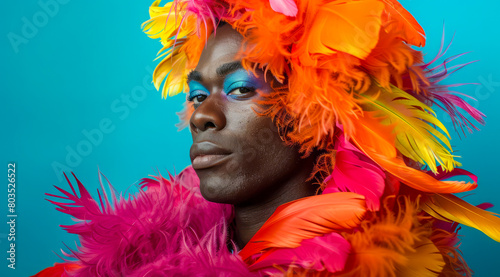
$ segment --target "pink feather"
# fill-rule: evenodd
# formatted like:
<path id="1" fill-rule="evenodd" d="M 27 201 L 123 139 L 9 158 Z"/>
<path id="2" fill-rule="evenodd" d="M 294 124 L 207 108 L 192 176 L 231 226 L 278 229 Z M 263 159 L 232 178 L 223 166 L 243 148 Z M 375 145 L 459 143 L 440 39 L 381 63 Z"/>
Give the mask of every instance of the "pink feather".
<path id="1" fill-rule="evenodd" d="M 357 193 L 365 196 L 368 210 L 378 211 L 380 207 L 380 200 L 385 188 L 385 180 L 386 176 L 382 169 L 353 145 L 341 134 L 337 141 L 335 161 L 335 166 L 332 174 L 325 179 L 326 187 L 322 193 L 330 193 L 342 191 L 348 191 Z"/>
<path id="2" fill-rule="evenodd" d="M 277 12 L 283 14 L 287 16 L 294 17 L 297 15 L 298 9 L 296 3 L 292 0 L 270 0 L 270 4 L 272 9 Z"/>
<path id="3" fill-rule="evenodd" d="M 451 171 L 444 171 L 440 165 L 438 168 L 437 166 L 437 170 L 436 174 L 432 173 L 431 171 L 427 171 L 427 175 L 428 174 L 432 176 L 438 180 L 443 180 L 451 178 L 457 176 L 466 176 L 470 178 L 477 184 L 478 180 L 477 176 L 466 170 L 460 168 L 456 168 Z"/>
<path id="4" fill-rule="evenodd" d="M 189 12 L 185 15 L 188 16 L 191 14 L 194 14 L 198 21 L 197 26 L 207 26 L 206 24 L 211 21 L 215 30 L 217 25 L 221 19 L 225 16 L 227 12 L 227 8 L 222 1 L 210 0 L 188 0 L 186 10 Z"/>
<path id="5" fill-rule="evenodd" d="M 450 62 L 464 55 L 466 53 L 453 56 L 446 59 L 441 63 L 436 66 L 433 66 L 434 63 L 445 55 L 451 44 L 451 41 L 445 49 L 444 46 L 444 27 L 443 32 L 440 50 L 433 60 L 420 66 L 427 78 L 429 83 L 420 83 L 421 87 L 425 88 L 427 94 L 423 95 L 418 92 L 410 91 L 408 92 L 419 99 L 423 98 L 427 101 L 437 106 L 445 112 L 451 117 L 455 130 L 459 127 L 465 135 L 464 127 L 471 134 L 473 129 L 478 130 L 478 128 L 465 116 L 468 115 L 481 124 L 485 125 L 485 115 L 465 101 L 463 97 L 469 98 L 475 101 L 475 99 L 462 93 L 451 90 L 451 88 L 464 85 L 468 83 L 446 85 L 440 83 L 458 70 L 471 63 L 469 62 L 453 66 L 449 66 Z"/>
<path id="6" fill-rule="evenodd" d="M 227 248 L 228 224 L 232 219 L 232 206 L 208 202 L 201 195 L 199 188 L 199 180 L 191 166 L 176 176 L 170 176 L 170 181 L 162 177 L 145 178 L 141 183 L 142 188 L 137 195 L 126 198 L 121 196 L 117 197 L 109 183 L 112 192 L 110 201 L 104 191 L 99 193 L 99 201 L 95 200 L 79 180 L 75 177 L 80 193 L 80 197 L 69 181 L 71 193 L 58 188 L 62 196 L 47 194 L 70 202 L 68 203 L 50 201 L 58 206 L 59 210 L 76 218 L 77 223 L 70 226 L 63 226 L 69 233 L 79 234 L 80 244 L 75 251 L 70 248 L 70 253 L 62 252 L 66 257 L 76 259 L 72 263 L 80 267 L 71 272 L 73 276 L 233 276 L 260 276 L 249 271 L 246 265 L 236 253 L 230 253 Z"/>

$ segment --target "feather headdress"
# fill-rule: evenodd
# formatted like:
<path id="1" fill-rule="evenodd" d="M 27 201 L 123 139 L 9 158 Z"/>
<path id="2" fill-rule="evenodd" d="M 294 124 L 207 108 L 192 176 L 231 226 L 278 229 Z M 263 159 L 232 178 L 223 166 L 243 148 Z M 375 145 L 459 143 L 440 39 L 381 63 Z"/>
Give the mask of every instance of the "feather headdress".
<path id="1" fill-rule="evenodd" d="M 481 123 L 484 115 L 437 82 L 447 76 L 446 65 L 435 67 L 423 63 L 421 52 L 410 46 L 425 46 L 425 33 L 415 19 L 396 0 L 302 1 L 229 0 L 225 1 L 177 0 L 160 6 L 161 0 L 156 0 L 150 8 L 151 19 L 143 24 L 145 31 L 151 38 L 160 38 L 163 47 L 158 55 L 163 58 L 154 73 L 154 83 L 158 90 L 163 82 L 163 97 L 170 96 L 186 91 L 186 76 L 196 65 L 207 39 L 214 31 L 220 21 L 225 21 L 242 34 L 247 41 L 245 48 L 241 49 L 244 66 L 250 70 L 260 69 L 271 72 L 276 79 L 282 82 L 286 80 L 286 93 L 273 93 L 262 103 L 271 107 L 261 113 L 273 118 L 280 128 L 287 126 L 284 138 L 291 143 L 299 143 L 305 155 L 315 148 L 328 149 L 341 125 L 346 138 L 354 140 L 359 149 L 369 155 L 370 143 L 382 143 L 358 138 L 366 135 L 367 127 L 376 132 L 391 130 L 383 139 L 383 144 L 391 145 L 390 157 L 380 153 L 392 162 L 375 161 L 389 172 L 399 170 L 405 165 L 397 161 L 403 157 L 413 160 L 435 172 L 439 165 L 449 171 L 458 165 L 449 142 L 449 134 L 428 104 L 437 103 L 450 114 L 456 123 L 470 130 L 471 123 L 458 109 L 460 108 Z M 463 186 L 459 188 L 449 188 L 454 192 L 469 190 L 474 186 Z M 368 121 L 372 122 L 370 126 L 364 125 Z"/>

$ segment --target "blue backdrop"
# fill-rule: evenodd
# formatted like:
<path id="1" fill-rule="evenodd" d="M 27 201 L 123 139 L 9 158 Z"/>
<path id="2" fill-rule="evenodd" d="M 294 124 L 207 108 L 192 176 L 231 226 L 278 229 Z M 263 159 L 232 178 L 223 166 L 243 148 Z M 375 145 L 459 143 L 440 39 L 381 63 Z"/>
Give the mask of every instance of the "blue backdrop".
<path id="1" fill-rule="evenodd" d="M 136 190 L 137 180 L 150 174 L 183 169 L 190 163 L 188 153 L 191 139 L 187 130 L 178 132 L 174 125 L 178 120 L 174 112 L 181 110 L 184 96 L 177 96 L 163 101 L 151 84 L 151 74 L 156 64 L 153 60 L 161 45 L 142 33 L 140 24 L 148 18 L 148 7 L 152 1 L 98 1 L 42 0 L 38 1 L 10 1 L 2 4 L 0 32 L 1 80 L 0 112 L 1 134 L 0 152 L 1 156 L 0 170 L 6 173 L 8 162 L 16 162 L 16 270 L 7 268 L 9 225 L 0 224 L 0 276 L 28 276 L 61 260 L 56 255 L 65 243 L 74 248 L 76 237 L 65 233 L 58 225 L 72 223 L 68 216 L 58 212 L 45 199 L 44 192 L 56 193 L 53 184 L 67 188 L 61 171 L 73 171 L 94 192 L 98 185 L 98 168 L 109 178 L 118 191 Z M 478 132 L 461 139 L 454 132 L 452 143 L 460 156 L 463 167 L 479 175 L 479 188 L 467 200 L 475 204 L 488 201 L 499 205 L 492 210 L 500 212 L 500 202 L 497 175 L 497 159 L 500 155 L 497 137 L 500 133 L 500 77 L 498 47 L 500 41 L 498 9 L 500 5 L 492 0 L 475 3 L 468 1 L 401 1 L 426 30 L 428 43 L 424 50 L 429 61 L 439 49 L 444 22 L 447 42 L 456 34 L 449 55 L 472 51 L 458 62 L 479 61 L 456 73 L 448 82 L 472 82 L 478 85 L 461 86 L 460 90 L 479 100 L 473 104 L 487 114 L 487 124 Z M 477 276 L 490 276 L 500 274 L 498 263 L 500 245 L 479 232 L 464 226 L 460 233 L 463 235 L 462 252 Z M 7 223 L 7 178 L 3 177 L 0 199 L 2 217 Z M 452 129 L 450 122 L 438 112 L 439 117 Z"/>

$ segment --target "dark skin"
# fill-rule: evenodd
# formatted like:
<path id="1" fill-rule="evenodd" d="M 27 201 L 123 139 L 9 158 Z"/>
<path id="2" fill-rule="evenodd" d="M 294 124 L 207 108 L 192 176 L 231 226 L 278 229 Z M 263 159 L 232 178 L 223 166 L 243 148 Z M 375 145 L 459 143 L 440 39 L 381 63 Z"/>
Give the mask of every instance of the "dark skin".
<path id="1" fill-rule="evenodd" d="M 193 167 L 200 179 L 200 189 L 203 196 L 209 201 L 234 205 L 235 213 L 234 226 L 235 230 L 233 239 L 239 248 L 243 248 L 264 223 L 280 205 L 301 198 L 314 195 L 317 187 L 307 180 L 310 176 L 314 166 L 316 154 L 303 159 L 297 147 L 286 145 L 280 137 L 276 127 L 270 118 L 258 115 L 255 111 L 257 107 L 256 101 L 263 98 L 258 92 L 265 93 L 272 93 L 272 88 L 265 81 L 262 73 L 254 75 L 243 70 L 237 56 L 244 38 L 227 24 L 217 29 L 216 35 L 210 37 L 195 70 L 189 75 L 190 99 L 194 103 L 195 110 L 190 119 L 190 130 L 192 134 L 193 142 L 190 153 Z"/>

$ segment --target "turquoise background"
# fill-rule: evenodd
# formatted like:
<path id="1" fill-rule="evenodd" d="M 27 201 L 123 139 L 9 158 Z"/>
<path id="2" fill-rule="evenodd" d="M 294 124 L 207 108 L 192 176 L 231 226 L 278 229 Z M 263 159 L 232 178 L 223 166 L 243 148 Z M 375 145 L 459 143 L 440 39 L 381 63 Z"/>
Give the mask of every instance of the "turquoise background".
<path id="1" fill-rule="evenodd" d="M 140 26 L 148 17 L 148 7 L 152 1 L 43 1 L 4 1 L 0 13 L 0 69 L 0 131 L 0 170 L 6 173 L 8 161 L 16 162 L 16 209 L 17 214 L 16 237 L 16 270 L 7 269 L 7 224 L 0 224 L 0 276 L 28 276 L 61 260 L 56 255 L 65 243 L 74 248 L 76 237 L 65 233 L 58 225 L 71 223 L 70 217 L 55 211 L 54 206 L 44 199 L 44 193 L 56 193 L 53 184 L 68 189 L 60 173 L 54 170 L 55 163 L 75 172 L 80 180 L 94 193 L 98 185 L 98 169 L 102 170 L 118 191 L 135 190 L 138 179 L 159 172 L 181 170 L 189 164 L 188 150 L 192 139 L 187 130 L 178 132 L 174 124 L 178 121 L 175 112 L 182 109 L 183 95 L 163 100 L 151 85 L 151 73 L 156 64 L 153 60 L 161 45 L 142 33 Z M 449 55 L 472 51 L 458 62 L 480 60 L 457 73 L 446 82 L 473 82 L 479 84 L 461 87 L 460 91 L 477 98 L 476 106 L 488 115 L 487 124 L 481 130 L 461 140 L 454 132 L 452 142 L 464 167 L 478 175 L 480 187 L 468 199 L 471 203 L 492 202 L 499 205 L 492 210 L 500 212 L 497 160 L 500 155 L 497 137 L 500 133 L 500 77 L 498 47 L 500 41 L 498 9 L 500 5 L 492 0 L 480 2 L 419 0 L 401 2 L 414 15 L 427 32 L 428 43 L 424 50 L 428 61 L 438 52 L 444 21 L 446 25 L 446 43 L 456 33 Z M 499 261 L 500 245 L 472 228 L 464 227 L 460 233 L 463 237 L 461 250 L 477 276 L 500 276 Z M 5 176 L 0 189 L 0 204 L 3 220 L 7 221 L 7 181 Z M 103 133 L 92 141 L 86 137 L 85 132 L 96 133 L 98 128 Z M 84 153 L 78 159 L 73 152 L 79 150 Z M 438 116 L 452 128 L 439 111 Z M 48 10 L 43 8 L 44 3 L 51 3 Z"/>

